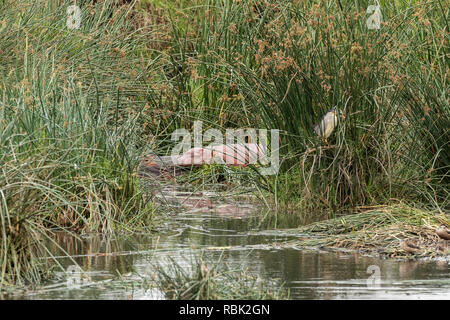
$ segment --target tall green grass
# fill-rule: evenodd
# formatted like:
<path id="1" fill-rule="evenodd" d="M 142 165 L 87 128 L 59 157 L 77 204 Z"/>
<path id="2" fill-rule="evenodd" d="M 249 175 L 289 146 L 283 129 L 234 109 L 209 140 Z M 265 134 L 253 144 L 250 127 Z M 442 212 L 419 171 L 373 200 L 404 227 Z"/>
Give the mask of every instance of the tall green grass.
<path id="1" fill-rule="evenodd" d="M 194 21 L 187 30 L 181 30 L 174 19 L 172 46 L 169 51 L 170 65 L 177 66 L 178 72 L 164 81 L 177 93 L 167 98 L 176 114 L 185 116 L 178 123 L 186 125 L 197 119 L 202 119 L 213 127 L 255 127 L 281 130 L 282 167 L 279 175 L 271 179 L 271 188 L 279 200 L 300 202 L 304 208 L 322 208 L 329 212 L 348 210 L 361 206 L 392 202 L 400 199 L 445 208 L 449 206 L 448 181 L 448 121 L 449 117 L 448 90 L 448 10 L 442 1 L 381 2 L 383 20 L 380 30 L 368 30 L 366 25 L 368 1 L 249 1 L 241 2 L 218 0 L 196 3 L 184 12 Z M 333 105 L 345 114 L 345 120 L 340 121 L 334 133 L 325 145 L 315 134 L 312 128 Z"/>
<path id="2" fill-rule="evenodd" d="M 143 78 L 149 76 L 145 54 L 146 48 L 142 38 L 145 32 L 137 32 L 129 19 L 130 7 L 118 7 L 111 1 L 83 7 L 83 18 L 80 31 L 66 29 L 66 8 L 71 2 L 67 1 L 60 7 L 56 1 L 7 1 L 1 6 L 3 26 L 0 31 L 0 50 L 6 54 L 1 54 L 0 75 L 0 264 L 0 289 L 9 285 L 36 284 L 45 277 L 52 260 L 37 260 L 44 255 L 49 255 L 43 244 L 52 230 L 65 229 L 70 231 L 111 233 L 117 231 L 133 231 L 151 226 L 154 208 L 143 192 L 139 190 L 134 169 L 138 164 L 143 143 L 141 136 L 145 98 L 149 90 Z"/>

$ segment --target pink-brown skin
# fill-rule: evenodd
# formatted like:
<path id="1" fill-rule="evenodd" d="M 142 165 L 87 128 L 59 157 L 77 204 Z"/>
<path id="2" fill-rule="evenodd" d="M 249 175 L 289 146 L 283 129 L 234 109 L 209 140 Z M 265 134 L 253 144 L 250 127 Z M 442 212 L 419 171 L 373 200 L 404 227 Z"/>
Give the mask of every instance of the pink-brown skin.
<path id="1" fill-rule="evenodd" d="M 250 164 L 254 164 L 265 155 L 262 146 L 257 144 L 231 144 L 229 145 L 220 145 L 207 148 L 194 148 L 190 149 L 180 156 L 172 156 L 172 160 L 175 165 L 182 166 L 200 166 L 204 164 L 222 164 L 245 167 Z M 189 209 L 202 209 L 202 212 L 207 212 L 215 207 L 209 199 L 191 199 L 187 198 L 182 201 L 182 205 Z M 215 208 L 216 213 L 224 215 L 236 214 L 236 206 L 232 205 L 226 205 L 228 206 Z M 157 164 L 152 157 L 142 160 L 142 165 L 151 167 Z M 167 172 L 162 172 L 164 177 L 169 180 L 172 176 Z"/>
<path id="2" fill-rule="evenodd" d="M 256 163 L 256 160 L 264 154 L 262 147 L 256 144 L 232 144 L 228 145 L 220 145 L 207 148 L 194 148 L 190 149 L 180 156 L 174 156 L 173 162 L 180 166 L 199 166 L 205 164 L 214 164 L 214 163 L 245 167 L 247 165 Z"/>

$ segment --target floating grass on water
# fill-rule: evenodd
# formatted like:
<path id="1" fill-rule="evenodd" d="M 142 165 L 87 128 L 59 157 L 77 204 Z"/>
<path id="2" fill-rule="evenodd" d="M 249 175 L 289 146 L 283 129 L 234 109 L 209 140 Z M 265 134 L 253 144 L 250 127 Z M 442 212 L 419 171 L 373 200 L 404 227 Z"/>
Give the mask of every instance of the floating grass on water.
<path id="1" fill-rule="evenodd" d="M 277 287 L 273 287 L 266 281 L 248 271 L 236 269 L 232 269 L 222 264 L 220 259 L 214 263 L 210 263 L 206 262 L 203 254 L 191 259 L 192 261 L 185 266 L 172 259 L 168 259 L 167 263 L 155 265 L 155 272 L 154 281 L 158 289 L 165 294 L 166 298 L 171 299 L 194 300 L 208 300 L 212 299 L 231 300 L 287 299 L 288 297 L 283 286 Z"/>
<path id="2" fill-rule="evenodd" d="M 404 257 L 408 255 L 401 243 L 410 241 L 419 247 L 418 256 L 437 256 L 450 254 L 450 247 L 448 241 L 440 238 L 436 232 L 438 225 L 450 226 L 450 215 L 437 212 L 413 208 L 402 205 L 376 208 L 360 213 L 348 215 L 337 218 L 319 222 L 293 229 L 287 230 L 292 234 L 296 229 L 301 239 L 279 244 L 285 247 L 293 246 L 298 247 L 306 246 L 325 247 L 346 248 L 372 254 L 393 257 Z"/>

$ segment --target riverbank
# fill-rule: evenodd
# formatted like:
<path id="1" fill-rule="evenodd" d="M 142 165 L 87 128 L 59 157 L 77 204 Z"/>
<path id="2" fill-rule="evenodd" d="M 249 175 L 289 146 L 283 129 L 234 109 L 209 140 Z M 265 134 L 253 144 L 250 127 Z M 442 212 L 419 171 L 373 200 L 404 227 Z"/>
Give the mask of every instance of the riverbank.
<path id="1" fill-rule="evenodd" d="M 286 242 L 282 246 L 325 248 L 338 249 L 345 249 L 376 257 L 384 258 L 407 259 L 435 258 L 439 257 L 448 258 L 450 254 L 450 240 L 446 239 L 439 235 L 438 228 L 442 225 L 446 226 L 450 225 L 450 215 L 437 211 L 428 211 L 414 208 L 403 205 L 383 206 L 367 209 L 361 212 L 313 223 L 294 229 L 286 229 L 282 231 L 293 236 L 298 235 L 300 239 Z"/>

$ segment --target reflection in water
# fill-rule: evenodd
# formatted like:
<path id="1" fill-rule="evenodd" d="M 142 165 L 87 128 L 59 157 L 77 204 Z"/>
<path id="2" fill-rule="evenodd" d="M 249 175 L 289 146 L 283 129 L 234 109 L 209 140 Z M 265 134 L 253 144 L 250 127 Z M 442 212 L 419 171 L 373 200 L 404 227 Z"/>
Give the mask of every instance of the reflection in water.
<path id="1" fill-rule="evenodd" d="M 11 298 L 48 299 L 164 299 L 163 295 L 152 287 L 151 281 L 155 263 L 167 263 L 167 257 L 173 258 L 181 265 L 188 267 L 192 256 L 204 251 L 203 259 L 213 264 L 226 264 L 232 268 L 248 271 L 266 278 L 276 285 L 283 283 L 289 288 L 293 299 L 381 299 L 416 298 L 450 299 L 450 271 L 448 260 L 434 261 L 402 261 L 377 259 L 346 251 L 309 250 L 277 247 L 272 244 L 294 239 L 292 235 L 274 232 L 264 232 L 258 208 L 247 203 L 219 203 L 210 197 L 205 200 L 204 195 L 195 195 L 193 199 L 189 199 L 189 194 L 180 195 L 165 193 L 166 200 L 180 204 L 184 207 L 183 212 L 177 215 L 157 234 L 113 238 L 96 236 L 85 238 L 76 238 L 64 233 L 55 234 L 55 243 L 48 243 L 49 251 L 56 256 L 64 269 L 77 262 L 90 280 L 76 287 L 67 285 L 67 274 L 59 270 L 51 284 L 34 292 L 19 294 Z M 367 283 L 369 266 L 377 266 L 380 271 L 380 287 L 369 287 Z M 65 257 L 60 247 L 72 256 L 74 261 Z"/>

